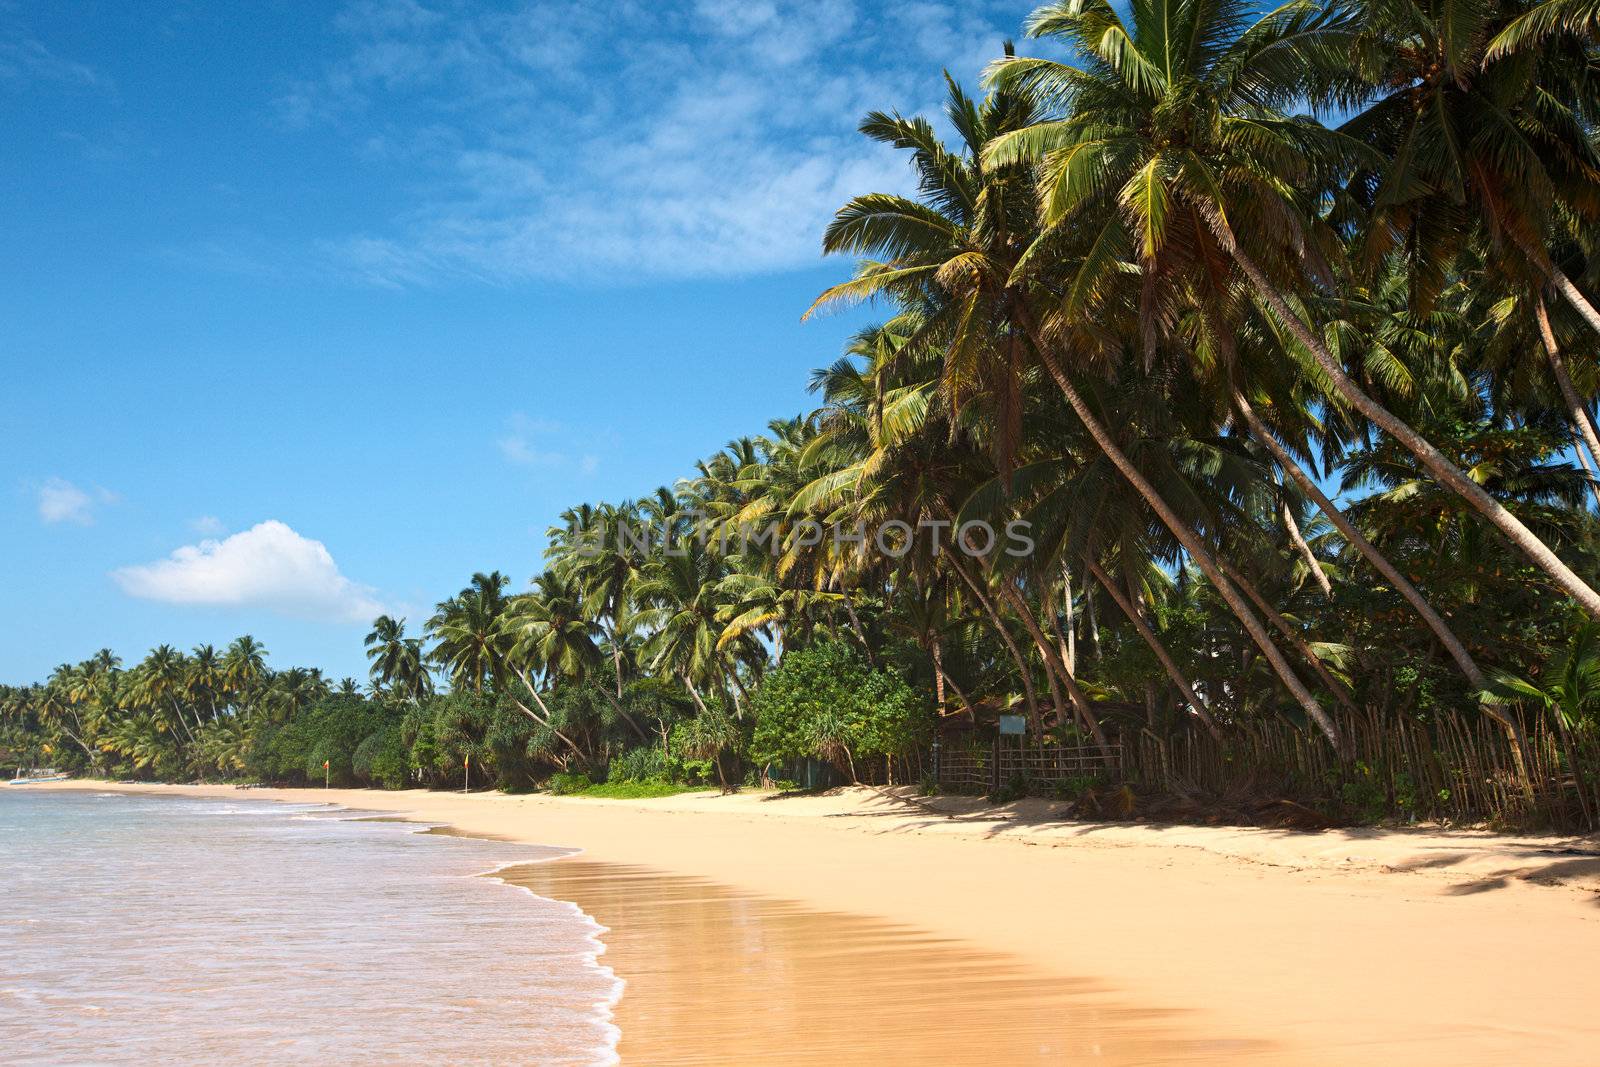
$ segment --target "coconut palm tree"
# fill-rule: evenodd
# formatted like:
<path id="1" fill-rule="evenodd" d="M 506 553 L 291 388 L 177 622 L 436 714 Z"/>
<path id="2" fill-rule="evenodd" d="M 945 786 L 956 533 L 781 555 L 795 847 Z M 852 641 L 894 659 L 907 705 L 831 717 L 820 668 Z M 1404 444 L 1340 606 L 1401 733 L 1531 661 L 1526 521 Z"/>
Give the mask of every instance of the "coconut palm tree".
<path id="1" fill-rule="evenodd" d="M 966 153 L 953 153 L 936 139 L 927 121 L 874 113 L 861 124 L 867 136 L 910 150 L 923 190 L 919 201 L 882 193 L 856 197 L 840 209 L 824 235 L 824 250 L 879 257 L 860 266 L 855 279 L 824 291 L 812 308 L 885 293 L 909 305 L 936 308 L 906 345 L 914 352 L 936 345 L 943 349 L 942 389 L 954 407 L 977 391 L 996 397 L 996 463 L 1004 477 L 1021 428 L 1021 393 L 1025 367 L 1036 358 L 1042 361 L 1095 445 L 1135 488 L 1205 573 L 1297 702 L 1337 748 L 1344 747 L 1338 728 L 1294 671 L 1242 594 L 1229 582 L 1199 534 L 1173 508 L 1109 430 L 1107 422 L 1065 372 L 1033 307 L 1043 300 L 1030 276 L 1031 264 L 1046 259 L 1056 231 L 1040 232 L 1030 168 L 1017 165 L 1028 158 L 1015 138 L 1037 128 L 1038 111 L 1025 94 L 1005 92 L 978 106 L 952 85 L 948 116 L 966 141 Z M 1108 223 L 1085 254 L 1080 276 L 1096 262 L 1116 271 L 1129 234 L 1115 223 Z M 1095 326 L 1073 320 L 1070 328 L 1095 332 Z M 1030 86 L 1032 80 L 1006 76 Z"/>
<path id="2" fill-rule="evenodd" d="M 498 571 L 474 574 L 468 586 L 455 596 L 439 603 L 425 628 L 435 643 L 429 657 L 444 669 L 455 687 L 480 693 L 503 680 L 510 642 L 500 622 L 507 603 L 504 591 L 510 580 Z"/>
<path id="3" fill-rule="evenodd" d="M 990 68 L 994 84 L 1053 104 L 1054 113 L 995 136 L 984 150 L 987 165 L 1038 163 L 1044 232 L 1023 263 L 1047 261 L 1047 251 L 1065 230 L 1086 229 L 1095 235 L 1082 264 L 1070 271 L 1064 292 L 1065 330 L 1086 324 L 1071 321 L 1094 301 L 1079 300 L 1119 286 L 1127 258 L 1139 266 L 1139 318 L 1147 360 L 1178 315 L 1193 306 L 1222 335 L 1240 315 L 1235 268 L 1250 291 L 1313 360 L 1333 401 L 1348 405 L 1414 454 L 1434 478 L 1464 498 L 1587 611 L 1600 618 L 1600 596 L 1521 521 L 1414 428 L 1376 400 L 1344 367 L 1293 302 L 1336 249 L 1335 237 L 1311 212 L 1313 192 L 1361 161 L 1376 166 L 1382 158 L 1347 132 L 1330 131 L 1313 120 L 1286 118 L 1280 110 L 1311 94 L 1327 99 L 1350 87 L 1349 54 L 1359 43 L 1359 24 L 1348 9 L 1293 1 L 1255 17 L 1245 0 L 1133 0 L 1126 20 L 1105 0 L 1068 0 L 1037 9 L 1026 24 L 1029 35 L 1053 39 L 1082 57 L 1079 66 L 1040 58 L 1006 57 Z M 1040 351 L 1057 382 L 1063 381 L 1048 344 Z"/>
<path id="4" fill-rule="evenodd" d="M 382 614 L 373 623 L 373 628 L 363 640 L 371 666 L 369 675 L 375 687 L 382 691 L 396 692 L 415 704 L 432 691 L 432 680 L 426 668 L 420 639 L 405 637 L 405 620 Z"/>

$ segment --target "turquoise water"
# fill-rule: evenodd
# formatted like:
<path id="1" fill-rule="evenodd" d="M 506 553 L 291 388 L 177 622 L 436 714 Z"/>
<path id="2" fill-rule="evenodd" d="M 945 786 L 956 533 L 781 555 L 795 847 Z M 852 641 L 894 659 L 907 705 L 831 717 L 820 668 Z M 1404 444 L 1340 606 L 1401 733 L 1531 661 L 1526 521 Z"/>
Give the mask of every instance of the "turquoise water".
<path id="1" fill-rule="evenodd" d="M 31 791 L 26 787 L 0 787 L 0 1053 L 11 1063 L 244 1062 L 505 1063 L 584 1064 L 612 1062 L 616 1035 L 609 1018 L 620 984 L 598 959 L 600 928 L 570 904 L 548 900 L 479 874 L 556 852 L 419 832 L 412 824 L 356 819 L 356 813 L 246 799 L 228 800 Z"/>

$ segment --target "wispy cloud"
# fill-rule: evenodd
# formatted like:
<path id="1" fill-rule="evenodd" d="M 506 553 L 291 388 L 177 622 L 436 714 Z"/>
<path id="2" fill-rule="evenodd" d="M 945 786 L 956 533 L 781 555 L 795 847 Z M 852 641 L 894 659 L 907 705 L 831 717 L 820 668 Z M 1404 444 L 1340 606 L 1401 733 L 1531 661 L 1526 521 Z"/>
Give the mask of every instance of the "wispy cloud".
<path id="1" fill-rule="evenodd" d="M 387 229 L 328 236 L 319 251 L 335 269 L 362 283 L 402 286 L 453 274 L 499 282 L 534 277 L 634 278 L 734 275 L 791 268 L 817 261 L 820 231 L 839 204 L 855 193 L 908 186 L 903 159 L 857 135 L 854 125 L 869 108 L 929 109 L 940 102 L 942 65 L 971 81 L 1030 5 L 1015 2 L 870 4 L 862 0 L 701 0 L 690 6 L 616 2 L 528 2 L 495 12 L 402 0 L 364 0 L 345 9 L 334 22 L 345 46 L 339 59 L 293 83 L 277 101 L 279 119 L 288 128 L 332 127 L 347 133 L 369 167 L 402 167 L 417 191 L 416 202 Z"/>
<path id="2" fill-rule="evenodd" d="M 0 79 L 45 82 L 89 88 L 110 88 L 109 80 L 89 66 L 58 55 L 9 19 L 0 19 Z"/>
<path id="3" fill-rule="evenodd" d="M 281 521 L 270 520 L 221 540 L 203 540 L 198 544 L 179 547 L 167 559 L 117 569 L 111 575 L 125 593 L 136 598 L 188 605 L 260 608 L 289 616 L 357 623 L 368 621 L 385 610 L 374 589 L 346 578 L 323 543 L 303 536 Z"/>
<path id="4" fill-rule="evenodd" d="M 597 456 L 587 453 L 575 456 L 561 446 L 567 437 L 566 428 L 559 422 L 532 417 L 518 412 L 507 419 L 504 432 L 494 441 L 505 461 L 521 466 L 556 469 L 574 469 L 585 475 L 594 473 L 600 463 Z"/>
<path id="5" fill-rule="evenodd" d="M 101 487 L 85 490 L 62 478 L 52 477 L 40 486 L 37 493 L 37 508 L 41 521 L 50 524 L 68 523 L 87 526 L 93 523 L 96 511 L 101 506 L 111 504 L 121 499 L 119 494 Z"/>
<path id="6" fill-rule="evenodd" d="M 207 537 L 216 537 L 225 532 L 225 526 L 216 516 L 208 515 L 202 515 L 190 521 L 190 527 L 197 533 Z"/>

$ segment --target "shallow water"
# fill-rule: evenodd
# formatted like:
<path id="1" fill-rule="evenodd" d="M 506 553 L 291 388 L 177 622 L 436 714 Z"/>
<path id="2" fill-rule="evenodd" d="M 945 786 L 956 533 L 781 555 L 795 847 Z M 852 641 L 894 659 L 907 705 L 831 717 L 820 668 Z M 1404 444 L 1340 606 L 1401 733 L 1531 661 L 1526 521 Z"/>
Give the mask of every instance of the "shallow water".
<path id="1" fill-rule="evenodd" d="M 9 1062 L 407 1062 L 585 1064 L 613 1061 L 616 1032 L 609 1018 L 620 984 L 597 958 L 599 928 L 576 908 L 477 874 L 500 866 L 558 855 L 557 851 L 419 832 L 416 825 L 354 818 L 354 813 L 241 798 L 237 801 L 110 794 L 34 793 L 20 787 L 0 792 L 0 1041 Z"/>

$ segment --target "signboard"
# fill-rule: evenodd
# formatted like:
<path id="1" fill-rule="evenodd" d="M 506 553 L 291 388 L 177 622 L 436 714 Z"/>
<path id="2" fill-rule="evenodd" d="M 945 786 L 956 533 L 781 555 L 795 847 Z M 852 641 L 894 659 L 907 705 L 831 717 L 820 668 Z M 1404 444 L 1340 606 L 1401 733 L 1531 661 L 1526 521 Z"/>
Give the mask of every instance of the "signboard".
<path id="1" fill-rule="evenodd" d="M 1023 716 L 1015 715 L 1000 715 L 999 720 L 999 732 L 1003 735 L 1023 735 L 1026 731 L 1026 721 Z"/>

